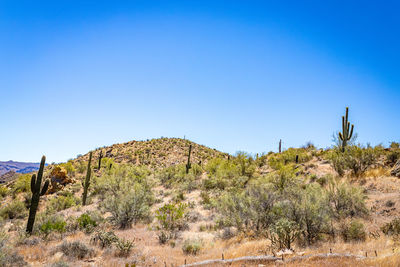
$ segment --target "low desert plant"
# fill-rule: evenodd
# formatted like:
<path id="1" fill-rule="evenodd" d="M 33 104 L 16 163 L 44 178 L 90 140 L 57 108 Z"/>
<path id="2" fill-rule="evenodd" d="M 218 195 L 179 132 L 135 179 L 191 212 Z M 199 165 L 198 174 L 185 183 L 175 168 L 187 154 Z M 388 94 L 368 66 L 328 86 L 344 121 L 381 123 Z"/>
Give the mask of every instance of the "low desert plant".
<path id="1" fill-rule="evenodd" d="M 268 237 L 270 239 L 271 243 L 272 246 L 278 249 L 291 249 L 292 247 L 292 243 L 297 239 L 298 235 L 298 225 L 294 222 L 284 218 L 280 218 L 275 224 L 270 227 L 270 229 Z"/>
<path id="2" fill-rule="evenodd" d="M 112 244 L 118 241 L 118 237 L 116 236 L 114 232 L 110 231 L 107 232 L 103 231 L 97 231 L 93 236 L 91 239 L 91 242 L 95 244 L 100 246 L 102 249 L 113 246 L 112 245 Z"/>
<path id="3" fill-rule="evenodd" d="M 93 257 L 95 253 L 93 249 L 89 247 L 85 244 L 79 241 L 75 241 L 71 242 L 64 241 L 63 243 L 56 247 L 56 251 L 59 251 L 63 253 L 67 256 L 73 258 L 80 259 L 89 258 Z"/>
<path id="4" fill-rule="evenodd" d="M 202 243 L 203 242 L 199 239 L 188 239 L 184 241 L 182 248 L 182 250 L 184 254 L 195 255 L 199 254 L 199 253 L 203 246 Z"/>
<path id="5" fill-rule="evenodd" d="M 27 212 L 26 208 L 23 202 L 22 202 L 18 200 L 13 200 L 13 201 L 7 204 L 3 207 L 0 210 L 0 217 L 4 218 L 5 219 L 16 219 L 23 218 L 26 216 Z"/>
<path id="6" fill-rule="evenodd" d="M 386 223 L 380 228 L 382 232 L 386 235 L 391 236 L 399 236 L 400 234 L 400 218 L 396 218 L 391 221 L 387 223 Z"/>
<path id="7" fill-rule="evenodd" d="M 80 203 L 80 199 L 76 197 L 72 194 L 68 194 L 66 195 L 61 195 L 55 198 L 53 198 L 48 201 L 47 210 L 50 212 L 55 211 L 59 211 L 67 209 L 76 205 Z"/>
<path id="8" fill-rule="evenodd" d="M 352 221 L 348 224 L 346 224 L 342 225 L 341 235 L 342 237 L 345 242 L 356 241 L 365 241 L 366 239 L 366 233 L 365 228 L 363 223 L 359 221 Z"/>
<path id="9" fill-rule="evenodd" d="M 104 202 L 104 206 L 106 210 L 111 213 L 111 222 L 116 225 L 121 229 L 131 228 L 130 227 L 140 221 L 149 222 L 151 217 L 150 214 L 150 209 L 151 201 L 149 198 L 149 191 L 143 186 L 139 184 L 135 184 L 132 188 L 128 188 L 119 192 L 115 194 L 110 194 Z"/>
<path id="10" fill-rule="evenodd" d="M 120 239 L 119 239 L 115 242 L 115 246 L 118 250 L 118 255 L 122 257 L 126 257 L 130 254 L 132 249 L 134 246 L 134 242 L 130 240 Z"/>
<path id="11" fill-rule="evenodd" d="M 15 181 L 12 187 L 12 190 L 15 195 L 15 193 L 26 192 L 30 192 L 30 188 L 31 176 L 28 174 L 23 174 L 19 176 L 18 177 Z"/>
<path id="12" fill-rule="evenodd" d="M 49 216 L 45 216 L 41 218 L 38 222 L 38 229 L 41 234 L 46 239 L 52 232 L 56 232 L 62 235 L 62 234 L 66 232 L 66 226 L 67 224 L 63 218 L 59 216 L 55 215 L 51 215 Z"/>
<path id="13" fill-rule="evenodd" d="M 337 218 L 350 216 L 351 217 L 363 216 L 368 214 L 368 210 L 365 204 L 365 199 L 366 197 L 361 188 L 351 185 L 345 182 L 340 183 L 332 180 L 328 187 L 328 196 L 333 208 L 333 212 Z"/>
<path id="14" fill-rule="evenodd" d="M 79 228 L 87 233 L 91 233 L 98 224 L 98 221 L 95 217 L 88 213 L 83 213 L 85 214 L 81 214 L 77 219 L 77 221 Z"/>

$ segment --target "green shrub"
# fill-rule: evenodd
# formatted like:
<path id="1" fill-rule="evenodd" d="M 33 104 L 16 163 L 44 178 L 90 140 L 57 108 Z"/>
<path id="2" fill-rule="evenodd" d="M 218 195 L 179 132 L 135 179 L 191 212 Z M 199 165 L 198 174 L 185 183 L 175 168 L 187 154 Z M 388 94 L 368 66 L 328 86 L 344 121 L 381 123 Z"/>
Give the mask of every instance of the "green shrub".
<path id="1" fill-rule="evenodd" d="M 366 239 L 366 234 L 364 224 L 358 221 L 353 221 L 349 224 L 344 224 L 342 227 L 341 233 L 342 237 L 345 242 L 356 241 L 365 241 Z"/>
<path id="2" fill-rule="evenodd" d="M 337 218 L 346 217 L 348 216 L 353 217 L 367 215 L 368 211 L 365 204 L 365 199 L 366 197 L 361 188 L 351 185 L 347 183 L 339 183 L 332 181 L 328 187 L 328 196 L 331 203 L 333 207 L 333 212 Z"/>
<path id="3" fill-rule="evenodd" d="M 73 176 L 75 175 L 76 170 L 73 164 L 72 160 L 70 160 L 66 163 L 60 164 L 60 167 L 66 168 L 64 169 L 66 170 L 68 175 Z"/>
<path id="4" fill-rule="evenodd" d="M 0 185 L 0 199 L 4 197 L 8 194 L 9 190 L 6 186 L 2 185 Z"/>
<path id="5" fill-rule="evenodd" d="M 25 217 L 27 213 L 26 207 L 25 207 L 24 203 L 18 200 L 13 200 L 12 202 L 7 204 L 3 207 L 0 210 L 0 217 L 4 218 L 5 219 L 20 219 Z"/>
<path id="6" fill-rule="evenodd" d="M 185 254 L 194 255 L 198 255 L 203 246 L 202 243 L 202 241 L 198 239 L 188 239 L 184 241 L 182 248 L 183 253 Z"/>
<path id="7" fill-rule="evenodd" d="M 285 218 L 280 218 L 275 224 L 270 227 L 270 231 L 268 237 L 270 239 L 271 243 L 272 246 L 277 248 L 278 249 L 291 249 L 292 245 L 292 244 L 296 239 L 298 236 L 298 226 L 296 223 Z"/>
<path id="8" fill-rule="evenodd" d="M 276 153 L 268 157 L 268 163 L 273 169 L 278 170 L 283 166 L 286 165 L 291 164 L 295 164 L 296 162 L 296 156 L 298 156 L 298 163 L 303 163 L 307 162 L 311 159 L 311 155 L 308 150 L 307 148 L 290 148 L 280 153 Z"/>
<path id="9" fill-rule="evenodd" d="M 165 186 L 166 188 L 170 188 L 174 185 L 179 185 L 179 184 L 184 182 L 185 180 L 186 174 L 185 167 L 184 163 L 179 165 L 175 165 L 165 168 L 162 169 L 158 171 L 157 170 L 156 177 L 159 181 L 160 179 L 161 184 Z"/>
<path id="10" fill-rule="evenodd" d="M 205 169 L 207 172 L 207 178 L 203 182 L 203 186 L 205 190 L 217 189 L 218 190 L 224 190 L 231 187 L 242 187 L 245 182 L 249 180 L 249 176 L 244 175 L 249 175 L 251 176 L 254 172 L 254 168 L 255 164 L 250 164 L 250 161 L 247 157 L 247 155 L 239 154 L 239 158 L 236 160 L 228 160 L 220 158 L 215 158 L 209 161 L 205 167 Z"/>
<path id="11" fill-rule="evenodd" d="M 137 183 L 131 188 L 126 188 L 114 194 L 110 194 L 103 203 L 104 208 L 111 213 L 111 221 L 121 229 L 130 228 L 134 224 L 140 221 L 149 222 L 151 217 L 150 214 L 150 206 L 152 203 L 151 193 L 143 186 Z"/>
<path id="12" fill-rule="evenodd" d="M 18 177 L 15 181 L 12 187 L 12 190 L 15 195 L 15 193 L 26 192 L 30 192 L 31 175 L 27 174 L 23 174 L 19 176 Z"/>
<path id="13" fill-rule="evenodd" d="M 74 195 L 70 193 L 66 195 L 65 196 L 61 195 L 51 199 L 48 202 L 47 207 L 46 207 L 49 212 L 55 211 L 59 212 L 58 211 L 64 210 L 77 205 L 80 203 L 80 199 L 74 196 Z"/>
<path id="14" fill-rule="evenodd" d="M 97 222 L 87 213 L 84 213 L 77 218 L 77 222 L 80 229 L 83 230 L 88 233 L 92 232 L 95 227 L 97 226 Z"/>
<path id="15" fill-rule="evenodd" d="M 53 215 L 47 216 L 43 215 L 45 216 L 41 217 L 38 223 L 38 229 L 41 234 L 46 239 L 52 232 L 56 232 L 60 234 L 62 234 L 66 232 L 66 228 L 67 224 L 63 218 L 59 216 Z"/>
<path id="16" fill-rule="evenodd" d="M 369 146 L 363 147 L 360 145 L 354 145 L 350 146 L 347 146 L 345 152 L 343 152 L 339 149 L 334 149 L 327 154 L 327 158 L 332 162 L 334 168 L 338 173 L 341 177 L 344 174 L 345 170 L 350 170 L 354 176 L 360 176 L 369 168 L 374 164 L 375 164 L 379 156 L 383 154 L 383 149 L 379 146 L 373 148 Z"/>
<path id="17" fill-rule="evenodd" d="M 166 204 L 162 207 L 157 210 L 156 213 L 156 217 L 159 223 L 161 229 L 169 231 L 180 230 L 184 229 L 185 221 L 185 217 L 187 205 L 183 203 L 179 203 L 177 204 L 169 203 L 171 204 Z"/>
<path id="18" fill-rule="evenodd" d="M 282 192 L 288 188 L 291 187 L 297 183 L 295 172 L 294 168 L 290 166 L 283 166 L 275 173 L 270 176 L 270 181 L 274 186 L 277 191 Z"/>
<path id="19" fill-rule="evenodd" d="M 143 167 L 135 167 L 123 165 L 116 166 L 96 180 L 95 185 L 95 193 L 99 193 L 102 200 L 102 207 L 111 213 L 111 222 L 122 229 L 128 228 L 140 221 L 147 222 L 151 220 L 150 211 L 150 207 L 154 202 L 154 197 L 152 191 L 149 177 L 150 173 L 148 169 Z"/>
<path id="20" fill-rule="evenodd" d="M 158 228 L 162 231 L 158 234 L 159 244 L 165 244 L 168 240 L 177 238 L 178 231 L 183 230 L 187 228 L 187 220 L 186 213 L 187 205 L 183 203 L 172 203 L 166 204 L 160 208 L 156 212 L 156 218 L 158 222 Z"/>
<path id="21" fill-rule="evenodd" d="M 306 244 L 310 245 L 319 240 L 322 234 L 329 232 L 330 214 L 330 205 L 328 197 L 319 184 L 309 184 L 305 189 L 301 195 L 301 199 L 300 203 L 296 206 L 298 218 L 299 226 L 299 232 L 301 236 Z"/>

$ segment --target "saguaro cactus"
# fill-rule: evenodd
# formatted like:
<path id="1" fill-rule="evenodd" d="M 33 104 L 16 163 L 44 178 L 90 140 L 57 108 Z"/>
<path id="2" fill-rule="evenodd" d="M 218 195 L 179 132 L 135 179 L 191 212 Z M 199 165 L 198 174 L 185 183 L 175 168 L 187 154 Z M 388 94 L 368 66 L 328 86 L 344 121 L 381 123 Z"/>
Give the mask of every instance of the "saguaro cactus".
<path id="1" fill-rule="evenodd" d="M 279 153 L 281 153 L 281 149 L 282 141 L 280 138 L 279 145 Z"/>
<path id="2" fill-rule="evenodd" d="M 89 155 L 89 159 L 88 163 L 87 172 L 84 184 L 83 183 L 84 190 L 82 198 L 82 204 L 83 206 L 86 205 L 87 194 L 89 185 L 90 185 L 91 167 L 92 152 L 90 152 Z"/>
<path id="3" fill-rule="evenodd" d="M 103 157 L 103 151 L 101 150 L 99 155 L 98 166 L 98 170 L 100 170 L 101 166 L 101 161 Z"/>
<path id="4" fill-rule="evenodd" d="M 348 107 L 346 107 L 346 112 L 345 116 L 342 116 L 342 132 L 339 132 L 339 137 L 342 142 L 342 146 L 341 149 L 343 153 L 345 150 L 345 148 L 348 142 L 352 137 L 353 133 L 354 125 L 352 124 L 350 130 L 350 122 L 348 122 Z"/>
<path id="5" fill-rule="evenodd" d="M 31 180 L 31 189 L 32 195 L 30 209 L 29 214 L 26 231 L 30 234 L 32 233 L 36 214 L 38 208 L 40 197 L 44 195 L 45 194 L 47 190 L 49 185 L 49 181 L 47 179 L 44 184 L 42 188 L 41 189 L 41 184 L 45 165 L 45 161 L 46 159 L 44 155 L 41 160 L 40 167 L 37 176 L 33 173 Z"/>
<path id="6" fill-rule="evenodd" d="M 190 157 L 191 155 L 192 145 L 189 146 L 188 158 L 186 166 L 186 174 L 190 173 L 189 172 L 190 167 L 191 169 Z"/>

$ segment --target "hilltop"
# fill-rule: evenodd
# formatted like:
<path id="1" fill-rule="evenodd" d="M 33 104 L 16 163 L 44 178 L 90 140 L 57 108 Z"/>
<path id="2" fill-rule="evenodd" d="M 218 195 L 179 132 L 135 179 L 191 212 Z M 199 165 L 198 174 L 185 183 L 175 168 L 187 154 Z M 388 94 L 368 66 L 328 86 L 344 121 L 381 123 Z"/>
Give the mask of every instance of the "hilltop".
<path id="1" fill-rule="evenodd" d="M 192 146 L 191 161 L 194 163 L 205 163 L 210 159 L 220 157 L 227 157 L 228 154 L 191 141 L 186 139 L 176 138 L 161 138 L 142 141 L 134 141 L 98 148 L 93 151 L 93 158 L 98 159 L 102 152 L 103 157 L 112 159 L 116 163 L 120 163 L 131 164 L 136 166 L 141 165 L 148 166 L 152 168 L 162 168 L 186 163 L 190 144 Z M 74 162 L 88 161 L 89 153 L 85 154 L 77 157 Z"/>

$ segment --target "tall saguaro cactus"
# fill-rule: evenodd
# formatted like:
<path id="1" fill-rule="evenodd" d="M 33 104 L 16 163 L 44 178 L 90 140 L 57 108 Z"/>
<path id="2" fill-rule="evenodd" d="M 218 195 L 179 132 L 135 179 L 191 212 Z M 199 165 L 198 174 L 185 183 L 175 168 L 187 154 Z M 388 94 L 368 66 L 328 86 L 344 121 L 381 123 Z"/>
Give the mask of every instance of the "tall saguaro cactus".
<path id="1" fill-rule="evenodd" d="M 101 166 L 101 161 L 103 157 L 103 151 L 101 150 L 99 154 L 98 166 L 98 170 L 100 170 Z"/>
<path id="2" fill-rule="evenodd" d="M 191 155 L 192 145 L 189 146 L 188 158 L 186 166 L 186 174 L 190 173 L 189 172 L 189 170 L 191 167 L 190 159 Z"/>
<path id="3" fill-rule="evenodd" d="M 37 176 L 33 173 L 31 180 L 31 189 L 32 195 L 30 209 L 29 214 L 26 231 L 30 234 L 32 233 L 37 210 L 39 204 L 40 196 L 43 196 L 46 192 L 50 183 L 47 179 L 43 186 L 41 189 L 41 184 L 45 165 L 45 161 L 46 159 L 44 155 L 41 160 L 40 167 Z"/>
<path id="4" fill-rule="evenodd" d="M 92 152 L 90 152 L 89 155 L 89 159 L 88 163 L 87 172 L 84 184 L 83 183 L 84 190 L 82 198 L 82 204 L 83 206 L 86 205 L 87 194 L 89 185 L 90 185 L 91 167 Z"/>
<path id="5" fill-rule="evenodd" d="M 348 107 L 346 107 L 346 112 L 345 116 L 342 116 L 342 132 L 339 132 L 339 137 L 342 142 L 342 146 L 341 149 L 343 153 L 345 150 L 345 148 L 348 142 L 352 138 L 354 126 L 352 123 L 351 128 L 350 130 L 350 123 L 348 120 Z"/>
<path id="6" fill-rule="evenodd" d="M 282 141 L 280 138 L 279 145 L 279 153 L 281 153 L 281 149 Z"/>

